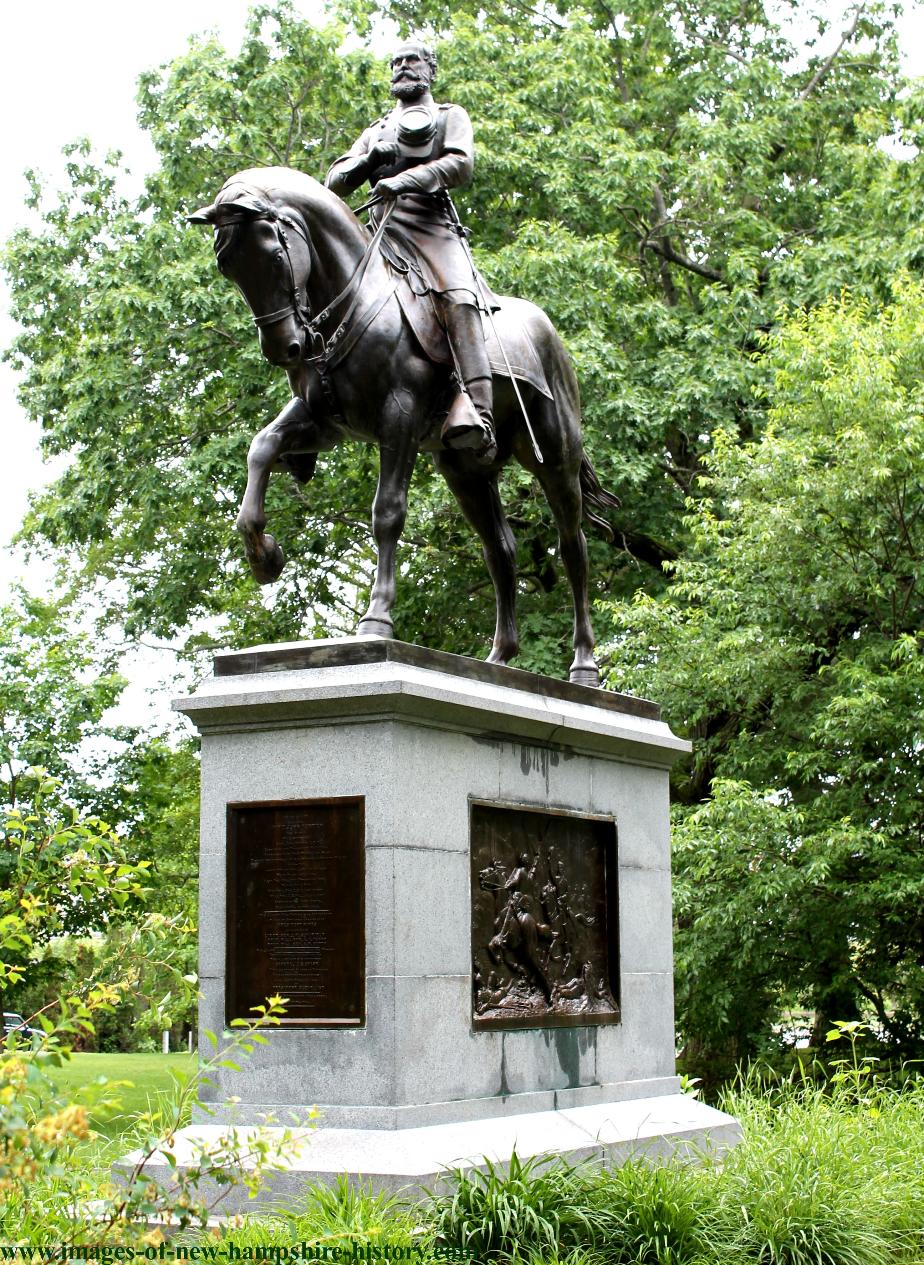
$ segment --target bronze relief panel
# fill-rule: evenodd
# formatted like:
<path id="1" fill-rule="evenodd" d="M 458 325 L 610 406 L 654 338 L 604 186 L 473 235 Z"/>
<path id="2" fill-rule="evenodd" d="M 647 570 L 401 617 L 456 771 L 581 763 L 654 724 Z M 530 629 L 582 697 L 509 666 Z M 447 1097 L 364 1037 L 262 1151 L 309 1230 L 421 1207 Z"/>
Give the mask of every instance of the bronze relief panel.
<path id="1" fill-rule="evenodd" d="M 619 1022 L 618 893 L 616 830 L 614 821 L 521 807 L 471 803 L 471 846 L 473 1022 L 475 1028 L 559 1027 Z"/>
<path id="2" fill-rule="evenodd" d="M 360 797 L 324 800 L 233 804 L 228 806 L 226 977 L 226 1019 L 255 1018 L 251 1008 L 278 994 L 288 999 L 282 1023 L 288 1026 L 360 1026 L 364 1021 L 365 989 L 365 922 L 364 802 Z"/>

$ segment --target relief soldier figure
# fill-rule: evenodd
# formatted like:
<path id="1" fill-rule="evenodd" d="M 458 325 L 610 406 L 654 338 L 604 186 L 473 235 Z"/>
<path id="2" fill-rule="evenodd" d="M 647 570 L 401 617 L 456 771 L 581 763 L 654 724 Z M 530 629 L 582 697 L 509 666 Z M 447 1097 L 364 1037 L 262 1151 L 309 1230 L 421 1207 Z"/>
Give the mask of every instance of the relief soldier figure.
<path id="1" fill-rule="evenodd" d="M 471 180 L 474 161 L 473 130 L 468 114 L 458 105 L 435 103 L 430 90 L 436 71 L 436 58 L 427 47 L 414 42 L 402 45 L 393 56 L 391 91 L 397 102 L 392 112 L 366 129 L 347 154 L 335 161 L 326 178 L 327 187 L 344 197 L 368 180 L 380 202 L 372 209 L 371 226 L 378 229 L 388 204 L 395 199 L 379 248 L 392 267 L 403 273 L 415 294 L 432 296 L 439 320 L 447 332 L 459 386 L 474 407 L 451 409 L 441 436 L 447 447 L 473 449 L 487 462 L 496 455 L 493 415 L 492 369 L 486 348 L 480 311 L 487 301 L 495 311 L 499 306 L 485 282 L 475 274 L 461 235 L 462 230 L 445 194 Z"/>
<path id="2" fill-rule="evenodd" d="M 479 813 L 473 833 L 472 878 L 473 1005 L 476 1024 L 511 1025 L 578 1023 L 582 1017 L 593 1016 L 593 1023 L 617 1021 L 619 1010 L 610 981 L 615 968 L 609 940 L 614 928 L 607 923 L 607 884 L 602 855 L 595 843 L 597 824 L 550 817 L 538 828 L 532 813 L 485 807 Z"/>

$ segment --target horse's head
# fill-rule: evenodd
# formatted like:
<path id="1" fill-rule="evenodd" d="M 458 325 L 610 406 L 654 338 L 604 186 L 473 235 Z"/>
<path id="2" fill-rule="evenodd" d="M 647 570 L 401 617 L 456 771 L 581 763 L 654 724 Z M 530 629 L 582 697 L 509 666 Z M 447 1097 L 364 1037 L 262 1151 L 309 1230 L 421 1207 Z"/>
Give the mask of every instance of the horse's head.
<path id="1" fill-rule="evenodd" d="M 214 246 L 218 269 L 238 286 L 252 311 L 264 356 L 275 365 L 291 368 L 303 355 L 308 314 L 306 288 L 312 265 L 312 246 L 307 224 L 297 210 L 274 201 L 263 191 L 234 180 L 222 188 L 214 203 L 188 216 L 190 223 L 209 224 L 215 229 Z"/>

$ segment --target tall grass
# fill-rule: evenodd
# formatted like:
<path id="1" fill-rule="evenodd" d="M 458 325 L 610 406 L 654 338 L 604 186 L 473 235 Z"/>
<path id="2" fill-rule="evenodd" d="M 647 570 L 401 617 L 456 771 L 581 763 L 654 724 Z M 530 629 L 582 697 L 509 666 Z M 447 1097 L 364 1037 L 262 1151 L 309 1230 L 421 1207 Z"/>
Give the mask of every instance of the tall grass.
<path id="1" fill-rule="evenodd" d="M 346 1174 L 341 1174 L 332 1186 L 318 1185 L 310 1187 L 301 1198 L 281 1204 L 272 1215 L 251 1215 L 228 1223 L 221 1229 L 222 1236 L 232 1240 L 236 1247 L 297 1247 L 304 1243 L 327 1245 L 329 1251 L 340 1247 L 344 1260 L 350 1260 L 353 1244 L 381 1247 L 385 1245 L 407 1247 L 422 1238 L 419 1212 L 398 1196 L 373 1191 L 370 1185 L 351 1181 Z"/>
<path id="2" fill-rule="evenodd" d="M 678 1161 L 659 1166 L 639 1162 L 608 1170 L 513 1158 L 508 1176 L 498 1166 L 457 1174 L 453 1191 L 431 1202 L 430 1215 L 440 1241 L 475 1251 L 477 1261 L 568 1265 L 924 1265 L 924 1081 L 899 1091 L 851 1076 L 825 1089 L 808 1082 L 786 1084 L 769 1091 L 746 1084 L 727 1094 L 723 1105 L 742 1122 L 744 1140 L 719 1162 L 707 1158 L 699 1165 Z"/>
<path id="3" fill-rule="evenodd" d="M 410 1243 L 419 1219 L 404 1199 L 385 1192 L 374 1192 L 371 1185 L 351 1182 L 344 1173 L 333 1186 L 313 1187 L 288 1215 L 300 1238 L 307 1241 L 344 1239 L 349 1241 Z"/>
<path id="4" fill-rule="evenodd" d="M 898 1089 L 878 1084 L 862 1063 L 853 1063 L 839 1079 L 821 1085 L 808 1078 L 767 1088 L 756 1073 L 725 1095 L 722 1105 L 742 1122 L 743 1142 L 718 1161 L 706 1158 L 699 1164 L 677 1161 L 657 1166 L 639 1162 L 609 1168 L 514 1156 L 509 1165 L 456 1172 L 447 1192 L 420 1204 L 381 1194 L 342 1177 L 333 1187 L 313 1187 L 297 1203 L 226 1229 L 238 1246 L 279 1246 L 318 1242 L 343 1245 L 349 1257 L 353 1244 L 421 1246 L 426 1260 L 440 1244 L 464 1252 L 479 1265 L 787 1265 L 924 1265 L 924 1079 L 917 1077 Z M 2 1229 L 7 1238 L 40 1243 L 65 1232 L 73 1195 L 72 1187 L 50 1178 L 6 1195 Z M 108 1163 L 131 1146 L 131 1136 L 85 1143 L 86 1183 L 81 1196 L 91 1200 L 109 1179 Z"/>
<path id="5" fill-rule="evenodd" d="M 676 1265 L 710 1259 L 710 1252 L 721 1246 L 720 1207 L 713 1166 L 695 1168 L 688 1164 L 674 1163 L 654 1166 L 636 1160 L 614 1169 L 599 1171 L 591 1193 L 591 1199 L 598 1221 L 599 1257 L 613 1265 L 634 1265 L 638 1262 L 654 1265 Z"/>
<path id="6" fill-rule="evenodd" d="M 486 1160 L 484 1170 L 457 1170 L 451 1193 L 431 1197 L 429 1216 L 439 1241 L 473 1255 L 479 1262 L 506 1259 L 546 1259 L 543 1254 L 556 1256 L 560 1249 L 594 1246 L 599 1228 L 587 1196 L 596 1176 L 585 1166 L 572 1166 L 563 1161 L 538 1158 L 521 1159 L 514 1153 L 506 1170 Z"/>
<path id="7" fill-rule="evenodd" d="M 741 1121 L 745 1141 L 726 1157 L 721 1176 L 726 1236 L 749 1259 L 765 1265 L 883 1265 L 888 1262 L 924 1263 L 924 1086 L 921 1082 L 903 1092 L 854 1079 L 825 1090 L 811 1084 L 787 1085 L 757 1095 L 747 1086 L 727 1093 L 722 1105 Z"/>

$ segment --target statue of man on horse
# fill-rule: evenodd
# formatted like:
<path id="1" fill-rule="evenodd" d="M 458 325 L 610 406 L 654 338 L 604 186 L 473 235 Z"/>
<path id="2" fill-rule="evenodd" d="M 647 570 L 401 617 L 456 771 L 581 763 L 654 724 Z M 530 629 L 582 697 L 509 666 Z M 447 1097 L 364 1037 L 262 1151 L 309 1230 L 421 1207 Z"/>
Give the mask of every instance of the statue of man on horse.
<path id="1" fill-rule="evenodd" d="M 431 296 L 448 337 L 460 392 L 466 393 L 474 408 L 451 408 L 441 433 L 442 442 L 452 449 L 474 449 L 482 460 L 489 463 L 496 454 L 493 414 L 492 374 L 479 309 L 500 307 L 484 281 L 475 273 L 456 217 L 451 213 L 447 190 L 469 183 L 474 165 L 473 129 L 467 112 L 457 105 L 435 103 L 430 90 L 438 67 L 435 55 L 423 44 L 410 42 L 400 45 L 391 60 L 391 92 L 396 101 L 394 109 L 365 130 L 349 151 L 332 165 L 325 185 L 342 196 L 352 193 L 367 179 L 380 202 L 371 212 L 372 228 L 378 228 L 388 204 L 388 222 L 378 247 L 391 266 L 403 273 L 415 294 Z"/>
<path id="2" fill-rule="evenodd" d="M 212 226 L 217 267 L 242 293 L 251 310 L 263 355 L 287 374 L 293 398 L 253 439 L 248 456 L 248 479 L 237 521 L 253 576 L 264 585 L 278 579 L 286 558 L 267 528 L 266 493 L 272 472 L 283 468 L 304 484 L 313 477 L 318 455 L 349 439 L 376 444 L 379 450 L 379 480 L 371 514 L 378 561 L 367 608 L 356 631 L 392 638 L 397 546 L 406 520 L 408 489 L 419 453 L 428 452 L 481 541 L 496 596 L 496 626 L 488 662 L 504 666 L 518 654 L 516 544 L 501 501 L 498 476 L 514 459 L 540 483 L 558 526 L 560 557 L 571 591 L 574 611 L 572 683 L 599 684 L 591 622 L 585 521 L 614 536 L 602 513 L 619 502 L 601 486 L 583 447 L 579 389 L 570 358 L 548 316 L 532 302 L 491 292 L 477 271 L 448 191 L 470 178 L 473 164 L 472 125 L 461 107 L 435 104 L 430 92 L 436 62 L 424 45 L 404 44 L 392 60 L 393 111 L 368 129 L 331 169 L 325 186 L 303 172 L 278 167 L 246 169 L 229 177 L 213 202 L 190 215 L 190 222 Z M 373 185 L 373 224 L 367 229 L 341 197 L 369 179 Z"/>

